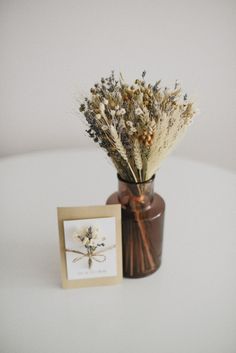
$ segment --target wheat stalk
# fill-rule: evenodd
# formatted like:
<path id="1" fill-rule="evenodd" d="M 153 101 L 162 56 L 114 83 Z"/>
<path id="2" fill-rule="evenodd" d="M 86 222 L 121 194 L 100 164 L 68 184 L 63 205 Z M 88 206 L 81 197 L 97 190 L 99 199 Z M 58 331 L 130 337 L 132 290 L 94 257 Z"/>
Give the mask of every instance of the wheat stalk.
<path id="1" fill-rule="evenodd" d="M 158 121 L 156 129 L 154 133 L 154 137 L 153 139 L 154 141 L 150 149 L 148 158 L 147 163 L 146 179 L 150 179 L 151 178 L 159 166 L 162 156 L 161 156 L 165 139 L 166 139 L 168 123 L 168 118 L 166 113 L 163 113 L 161 117 Z"/>
<path id="2" fill-rule="evenodd" d="M 141 152 L 140 147 L 139 141 L 136 138 L 134 142 L 134 147 L 133 152 L 135 164 L 139 172 L 140 179 L 141 181 L 141 171 L 143 167 Z"/>
<path id="3" fill-rule="evenodd" d="M 128 162 L 128 158 L 126 152 L 126 151 L 118 135 L 116 128 L 112 125 L 111 124 L 110 129 L 111 135 L 113 139 L 115 146 L 117 150 L 120 154 L 123 159 L 127 162 Z"/>
<path id="4" fill-rule="evenodd" d="M 120 139 L 116 129 L 112 124 L 110 127 L 110 129 L 111 135 L 113 139 L 115 146 L 117 150 L 120 154 L 122 158 L 126 161 L 135 180 L 137 183 L 137 178 L 134 172 L 132 167 L 131 166 L 127 156 L 126 151 L 123 145 L 121 140 Z"/>

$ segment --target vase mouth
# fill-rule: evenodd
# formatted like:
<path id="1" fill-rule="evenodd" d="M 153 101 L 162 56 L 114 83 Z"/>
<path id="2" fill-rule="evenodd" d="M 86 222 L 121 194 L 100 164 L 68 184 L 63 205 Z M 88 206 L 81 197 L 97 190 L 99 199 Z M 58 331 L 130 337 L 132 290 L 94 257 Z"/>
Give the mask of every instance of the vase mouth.
<path id="1" fill-rule="evenodd" d="M 155 178 L 155 174 L 149 179 L 147 180 L 138 182 L 128 181 L 124 179 L 118 174 L 117 175 L 118 180 L 128 184 L 134 185 L 138 185 L 145 184 L 153 182 Z"/>

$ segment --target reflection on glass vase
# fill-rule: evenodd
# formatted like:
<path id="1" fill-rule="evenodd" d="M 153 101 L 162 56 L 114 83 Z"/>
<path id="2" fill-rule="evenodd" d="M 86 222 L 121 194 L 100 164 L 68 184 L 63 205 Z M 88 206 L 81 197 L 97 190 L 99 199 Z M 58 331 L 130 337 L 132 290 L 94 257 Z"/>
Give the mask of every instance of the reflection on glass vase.
<path id="1" fill-rule="evenodd" d="M 123 180 L 118 176 L 118 192 L 113 193 L 107 200 L 107 204 L 115 204 L 120 203 L 122 208 L 122 233 L 123 255 L 123 273 L 125 277 L 133 278 L 144 277 L 154 272 L 160 267 L 161 261 L 163 237 L 165 203 L 161 196 L 154 192 L 154 184 L 155 174 L 150 180 L 138 183 L 127 182 Z"/>

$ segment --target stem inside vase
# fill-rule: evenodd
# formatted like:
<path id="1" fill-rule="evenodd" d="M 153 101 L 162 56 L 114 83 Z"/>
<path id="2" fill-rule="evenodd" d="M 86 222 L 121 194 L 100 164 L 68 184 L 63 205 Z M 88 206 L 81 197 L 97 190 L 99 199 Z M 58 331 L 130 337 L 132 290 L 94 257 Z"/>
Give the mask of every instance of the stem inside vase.
<path id="1" fill-rule="evenodd" d="M 154 182 L 155 176 L 146 182 L 135 183 L 127 182 L 118 176 L 118 181 L 119 185 L 118 192 L 114 194 L 108 199 L 107 203 L 120 203 L 122 207 L 122 231 L 123 253 L 123 268 L 124 276 L 133 278 L 145 276 L 154 272 L 160 266 L 163 229 L 164 211 L 165 205 L 163 199 L 158 195 L 154 193 Z"/>

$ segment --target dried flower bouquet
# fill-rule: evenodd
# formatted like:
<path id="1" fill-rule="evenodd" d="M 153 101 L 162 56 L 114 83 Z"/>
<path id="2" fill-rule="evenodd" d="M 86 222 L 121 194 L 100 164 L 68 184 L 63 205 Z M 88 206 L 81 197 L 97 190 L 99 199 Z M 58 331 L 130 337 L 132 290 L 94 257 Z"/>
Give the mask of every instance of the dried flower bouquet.
<path id="1" fill-rule="evenodd" d="M 89 127 L 87 131 L 90 137 L 103 148 L 106 150 L 108 155 L 111 159 L 120 177 L 126 181 L 135 182 L 142 182 L 150 179 L 155 173 L 161 162 L 173 148 L 185 131 L 194 116 L 195 112 L 192 102 L 187 100 L 187 95 L 182 96 L 181 87 L 177 81 L 173 89 L 159 88 L 160 80 L 153 85 L 145 83 L 145 70 L 142 74 L 142 79 L 136 79 L 133 85 L 126 84 L 121 74 L 120 80 L 116 80 L 113 73 L 107 78 L 102 78 L 100 83 L 96 83 L 91 90 L 91 96 L 84 101 L 80 106 L 80 111 L 84 113 Z"/>
<path id="2" fill-rule="evenodd" d="M 105 245 L 104 240 L 106 239 L 105 237 L 101 235 L 101 232 L 99 228 L 94 226 L 88 226 L 90 227 L 85 227 L 74 233 L 73 237 L 75 240 L 79 240 L 84 246 L 87 252 L 87 254 L 83 254 L 83 253 L 79 251 L 74 251 L 76 252 L 83 255 L 82 257 L 76 257 L 73 261 L 73 262 L 77 262 L 78 261 L 85 256 L 89 257 L 88 258 L 88 264 L 90 269 L 92 265 L 92 260 L 95 259 L 95 261 L 101 262 L 105 260 L 105 256 L 103 255 L 97 254 L 95 253 L 98 247 L 104 247 Z M 96 258 L 100 255 L 101 259 Z"/>
<path id="3" fill-rule="evenodd" d="M 160 265 L 163 231 L 164 214 L 165 204 L 159 194 L 152 195 L 152 185 L 155 173 L 161 162 L 170 152 L 185 132 L 195 113 L 193 102 L 189 101 L 186 94 L 182 95 L 181 87 L 177 81 L 173 89 L 161 89 L 159 80 L 154 85 L 145 83 L 145 70 L 141 79 L 136 79 L 132 85 L 127 85 L 122 76 L 116 81 L 113 71 L 108 78 L 102 78 L 100 83 L 96 83 L 91 90 L 91 96 L 80 105 L 80 111 L 84 114 L 89 126 L 87 131 L 90 137 L 105 150 L 116 168 L 120 180 L 119 184 L 121 189 L 117 197 L 113 195 L 108 199 L 108 203 L 122 203 L 123 265 L 124 275 L 128 277 L 142 277 L 155 271 Z"/>

